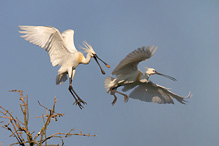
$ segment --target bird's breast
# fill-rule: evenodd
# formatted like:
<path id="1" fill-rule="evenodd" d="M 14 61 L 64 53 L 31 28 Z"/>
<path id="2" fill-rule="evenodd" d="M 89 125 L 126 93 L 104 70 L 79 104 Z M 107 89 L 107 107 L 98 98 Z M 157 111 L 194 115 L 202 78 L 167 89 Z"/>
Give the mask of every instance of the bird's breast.
<path id="1" fill-rule="evenodd" d="M 78 63 L 80 64 L 82 61 L 84 57 L 82 53 L 79 53 L 78 56 Z"/>

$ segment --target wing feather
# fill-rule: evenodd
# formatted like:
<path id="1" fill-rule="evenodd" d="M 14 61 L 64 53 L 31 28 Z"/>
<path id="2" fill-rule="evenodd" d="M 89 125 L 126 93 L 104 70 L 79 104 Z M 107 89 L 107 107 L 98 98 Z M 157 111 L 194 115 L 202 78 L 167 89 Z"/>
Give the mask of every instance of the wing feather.
<path id="1" fill-rule="evenodd" d="M 155 52 L 157 48 L 158 47 L 150 46 L 152 47 L 147 46 L 145 49 L 144 45 L 142 48 L 139 48 L 130 53 L 121 61 L 117 67 L 113 70 L 112 75 L 117 75 L 115 76 L 122 74 L 131 73 L 129 72 L 135 71 L 137 70 L 137 66 L 139 63 L 139 62 L 149 59 Z"/>
<path id="2" fill-rule="evenodd" d="M 124 84 L 124 87 L 123 85 L 122 91 L 125 92 L 134 88 L 138 85 L 137 82 L 131 82 L 133 83 Z"/>
<path id="3" fill-rule="evenodd" d="M 44 49 L 49 53 L 51 63 L 54 66 L 58 65 L 61 66 L 66 58 L 71 57 L 71 53 L 74 51 L 70 52 L 68 48 L 68 47 L 64 41 L 60 33 L 56 28 L 47 26 L 19 26 L 22 31 L 18 31 L 23 34 L 25 35 L 20 36 L 31 43 L 35 44 L 35 45 L 39 46 Z"/>
<path id="4" fill-rule="evenodd" d="M 61 33 L 63 34 L 61 34 L 64 41 L 69 52 L 73 53 L 77 51 L 77 50 L 74 44 L 74 30 L 68 29 L 70 30 L 66 30 Z"/>
<path id="5" fill-rule="evenodd" d="M 191 96 L 190 92 L 187 97 L 183 97 L 171 92 L 172 91 L 167 90 L 167 88 L 161 86 L 153 83 L 151 81 L 147 83 L 139 83 L 138 87 L 135 88 L 129 95 L 130 98 L 137 99 L 143 101 L 149 102 L 153 102 L 161 104 L 171 103 L 174 104 L 173 99 L 174 98 L 179 102 L 183 104 L 185 104 L 186 101 L 184 99 L 191 97 Z"/>

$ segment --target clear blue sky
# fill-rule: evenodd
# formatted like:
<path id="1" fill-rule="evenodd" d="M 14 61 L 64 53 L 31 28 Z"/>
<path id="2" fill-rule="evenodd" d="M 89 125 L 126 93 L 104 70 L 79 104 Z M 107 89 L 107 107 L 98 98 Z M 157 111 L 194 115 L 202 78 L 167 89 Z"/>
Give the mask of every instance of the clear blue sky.
<path id="1" fill-rule="evenodd" d="M 86 0 L 80 1 L 67 0 L 63 1 L 50 0 L 22 1 L 2 1 L 0 7 L 0 33 L 1 46 L 0 61 L 1 70 L 0 83 L 1 101 L 0 105 L 10 110 L 20 118 L 18 95 L 7 91 L 16 88 L 24 91 L 24 95 L 28 94 L 31 117 L 29 130 L 38 132 L 43 123 L 41 119 L 33 118 L 42 114 L 44 110 L 37 104 L 38 99 L 42 104 L 51 107 L 55 96 L 59 99 L 55 111 L 66 114 L 56 122 L 50 124 L 48 135 L 57 132 L 66 132 L 73 127 L 86 133 L 96 134 L 96 137 L 86 137 L 74 136 L 64 139 L 65 145 L 96 146 L 109 146 L 118 145 L 123 146 L 142 145 L 157 146 L 204 146 L 209 145 L 214 146 L 218 145 L 219 117 L 218 67 L 219 43 L 219 2 L 215 0 L 187 0 L 181 1 L 171 0 L 167 1 L 145 0 L 126 1 L 118 0 Z M 143 70 L 145 66 L 154 68 L 158 71 L 177 78 L 177 83 L 162 77 L 156 76 L 150 77 L 153 82 L 169 88 L 175 93 L 186 96 L 190 90 L 193 95 L 185 106 L 176 102 L 172 105 L 162 105 L 137 101 L 130 98 L 129 103 L 124 103 L 121 96 L 113 107 L 111 104 L 113 97 L 107 94 L 104 88 L 104 78 L 109 76 L 118 63 L 130 52 L 139 47 L 153 44 L 159 47 L 151 59 L 140 64 L 139 68 Z M 76 92 L 88 103 L 82 111 L 78 107 L 71 105 L 74 101 L 67 89 L 68 82 L 58 87 L 55 83 L 58 67 L 52 67 L 47 52 L 40 48 L 23 40 L 18 32 L 18 25 L 42 25 L 55 27 L 61 31 L 75 29 L 75 43 L 77 48 L 85 40 L 92 45 L 97 54 L 110 65 L 110 69 L 104 68 L 107 74 L 103 76 L 94 60 L 88 65 L 80 65 L 77 69 L 73 84 Z M 0 129 L 0 141 L 6 146 L 16 140 L 8 137 L 10 133 L 4 129 Z M 50 140 L 50 144 L 56 144 L 57 140 Z"/>

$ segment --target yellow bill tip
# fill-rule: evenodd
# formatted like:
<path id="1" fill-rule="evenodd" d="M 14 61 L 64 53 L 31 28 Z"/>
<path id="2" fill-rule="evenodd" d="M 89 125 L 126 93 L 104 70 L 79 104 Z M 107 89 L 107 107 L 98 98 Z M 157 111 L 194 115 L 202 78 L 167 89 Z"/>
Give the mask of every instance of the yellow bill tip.
<path id="1" fill-rule="evenodd" d="M 110 68 L 111 67 L 107 64 L 106 63 L 106 67 Z"/>

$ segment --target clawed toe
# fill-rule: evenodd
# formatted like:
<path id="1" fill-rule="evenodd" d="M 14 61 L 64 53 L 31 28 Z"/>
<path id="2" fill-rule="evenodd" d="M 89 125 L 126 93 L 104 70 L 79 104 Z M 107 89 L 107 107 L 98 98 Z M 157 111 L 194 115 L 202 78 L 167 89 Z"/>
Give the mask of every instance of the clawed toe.
<path id="1" fill-rule="evenodd" d="M 85 108 L 82 106 L 82 104 L 87 104 L 85 101 L 82 100 L 73 89 L 70 83 L 69 88 L 68 88 L 74 99 L 75 99 L 75 102 L 72 104 L 78 106 L 80 109 Z M 81 103 L 83 103 L 81 104 Z"/>
<path id="2" fill-rule="evenodd" d="M 79 101 L 76 101 L 72 104 L 77 106 L 81 109 L 83 109 L 84 108 Z"/>
<path id="3" fill-rule="evenodd" d="M 79 102 L 84 104 L 84 105 L 88 104 L 80 98 L 79 99 L 78 98 Z"/>

